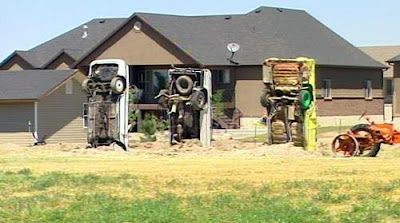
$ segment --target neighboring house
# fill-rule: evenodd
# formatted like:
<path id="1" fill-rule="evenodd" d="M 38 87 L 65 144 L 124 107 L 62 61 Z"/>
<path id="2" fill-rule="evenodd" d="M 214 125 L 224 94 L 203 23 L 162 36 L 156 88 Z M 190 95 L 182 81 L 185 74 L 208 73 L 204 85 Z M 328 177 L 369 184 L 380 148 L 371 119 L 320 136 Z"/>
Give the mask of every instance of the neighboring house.
<path id="1" fill-rule="evenodd" d="M 393 68 L 393 120 L 397 129 L 400 129 L 400 53 L 387 61 Z"/>
<path id="2" fill-rule="evenodd" d="M 6 143 L 31 144 L 35 141 L 33 136 L 41 139 L 45 138 L 48 143 L 68 142 L 85 142 L 86 138 L 84 127 L 83 104 L 86 100 L 86 96 L 81 89 L 80 84 L 85 77 L 81 73 L 76 70 L 24 70 L 22 71 L 0 71 L 0 143 Z"/>
<path id="3" fill-rule="evenodd" d="M 396 45 L 397 46 L 370 46 L 358 47 L 363 51 L 370 56 L 376 60 L 384 64 L 390 59 L 400 54 L 400 46 Z M 385 120 L 391 121 L 392 117 L 393 89 L 393 69 L 390 65 L 387 70 L 385 68 L 383 75 L 383 88 L 384 96 L 385 108 L 384 112 Z"/>
<path id="4" fill-rule="evenodd" d="M 322 125 L 333 125 L 337 124 L 348 125 L 356 122 L 359 115 L 364 111 L 378 119 L 382 119 L 383 110 L 382 73 L 386 66 L 376 61 L 342 38 L 304 11 L 269 7 L 260 7 L 246 14 L 205 16 L 184 16 L 137 13 L 126 19 L 95 19 L 47 42 L 27 51 L 16 51 L 0 64 L 0 69 L 77 69 L 87 76 L 89 63 L 94 60 L 116 58 L 126 60 L 131 72 L 131 82 L 144 90 L 138 106 L 143 111 L 160 109 L 153 98 L 163 86 L 160 80 L 164 80 L 171 65 L 210 68 L 213 74 L 213 90 L 224 90 L 228 118 L 241 113 L 241 126 L 248 125 L 255 119 L 263 115 L 265 111 L 259 102 L 259 95 L 263 88 L 262 77 L 262 63 L 268 57 L 294 58 L 302 56 L 316 59 L 318 116 Z M 227 44 L 232 42 L 240 44 L 240 50 L 233 55 L 227 50 Z"/>

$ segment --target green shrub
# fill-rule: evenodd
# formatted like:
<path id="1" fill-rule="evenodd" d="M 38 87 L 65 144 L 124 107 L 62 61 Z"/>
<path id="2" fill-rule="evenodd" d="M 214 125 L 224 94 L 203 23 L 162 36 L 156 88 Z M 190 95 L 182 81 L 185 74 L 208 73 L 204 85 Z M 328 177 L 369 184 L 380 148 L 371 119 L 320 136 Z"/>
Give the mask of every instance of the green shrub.
<path id="1" fill-rule="evenodd" d="M 167 120 L 161 119 L 157 119 L 156 121 L 157 125 L 156 127 L 157 131 L 163 131 L 169 129 L 169 121 Z"/>
<path id="2" fill-rule="evenodd" d="M 157 120 L 154 116 L 149 114 L 145 114 L 145 118 L 143 120 L 142 125 L 140 131 L 145 134 L 145 137 L 141 137 L 141 141 L 144 142 L 151 142 L 156 141 L 156 137 L 154 134 L 156 133 L 157 129 Z"/>
<path id="3" fill-rule="evenodd" d="M 213 113 L 214 117 L 219 118 L 220 118 L 224 116 L 225 108 L 225 104 L 223 100 L 223 98 L 224 90 L 215 90 L 217 91 L 213 94 L 212 99 L 214 109 Z"/>

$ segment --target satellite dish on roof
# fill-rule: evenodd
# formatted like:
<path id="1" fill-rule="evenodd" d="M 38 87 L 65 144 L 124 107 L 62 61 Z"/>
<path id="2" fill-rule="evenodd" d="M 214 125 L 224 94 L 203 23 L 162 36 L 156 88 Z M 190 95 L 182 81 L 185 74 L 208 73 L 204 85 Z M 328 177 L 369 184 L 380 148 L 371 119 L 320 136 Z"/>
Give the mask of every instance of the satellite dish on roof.
<path id="1" fill-rule="evenodd" d="M 83 25 L 84 32 L 81 37 L 82 38 L 84 39 L 88 37 L 88 31 L 87 33 L 88 26 L 87 25 Z"/>
<path id="2" fill-rule="evenodd" d="M 229 43 L 228 45 L 227 43 L 227 48 L 230 52 L 234 53 L 238 51 L 240 49 L 240 45 L 237 43 Z"/>

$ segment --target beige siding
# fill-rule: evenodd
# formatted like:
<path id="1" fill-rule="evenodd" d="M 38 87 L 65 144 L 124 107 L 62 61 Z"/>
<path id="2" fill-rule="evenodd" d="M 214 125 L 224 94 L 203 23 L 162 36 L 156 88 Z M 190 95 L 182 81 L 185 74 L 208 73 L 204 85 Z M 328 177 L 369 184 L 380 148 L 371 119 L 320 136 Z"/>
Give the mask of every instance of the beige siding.
<path id="1" fill-rule="evenodd" d="M 259 99 L 261 92 L 264 87 L 262 80 L 262 66 L 249 66 L 247 67 L 241 67 L 235 69 L 236 82 L 235 91 L 236 107 L 242 112 L 245 117 L 259 117 L 265 113 L 265 109 L 261 105 Z"/>
<path id="2" fill-rule="evenodd" d="M 23 68 L 18 64 L 16 63 L 12 65 L 7 69 L 11 71 L 16 71 L 23 70 Z"/>
<path id="3" fill-rule="evenodd" d="M 133 28 L 134 24 L 137 20 L 133 20 L 119 31 L 89 56 L 81 65 L 88 65 L 93 59 L 107 59 L 114 58 L 123 59 L 128 65 L 159 65 L 182 64 L 193 64 L 194 62 L 187 55 L 183 54 L 180 50 L 158 34 L 148 26 L 142 22 L 142 27 L 140 31 L 137 31 Z"/>
<path id="4" fill-rule="evenodd" d="M 86 100 L 86 95 L 81 89 L 79 82 L 73 79 L 73 94 L 69 95 L 65 94 L 65 85 L 58 89 L 49 96 L 39 101 L 38 106 L 38 121 L 39 135 L 40 137 L 47 136 L 46 142 L 50 143 L 69 142 L 86 142 L 86 129 L 83 128 L 82 110 L 83 104 Z"/>
<path id="5" fill-rule="evenodd" d="M 69 69 L 69 65 L 67 63 L 63 62 L 57 66 L 56 69 Z"/>
<path id="6" fill-rule="evenodd" d="M 32 132 L 34 129 L 34 102 L 14 102 L 12 103 L 0 103 L 0 143 L 32 144 L 33 138 L 31 133 L 29 131 L 29 127 L 28 123 L 31 122 Z"/>
<path id="7" fill-rule="evenodd" d="M 8 133 L 4 132 L 0 132 L 0 144 L 5 144 L 9 143 L 14 144 L 27 146 L 32 145 L 35 141 L 33 136 L 32 133 L 28 132 L 12 132 Z M 1 149 L 7 149 L 5 148 L 0 148 Z"/>
<path id="8" fill-rule="evenodd" d="M 69 65 L 70 65 L 75 62 L 74 60 L 65 54 L 63 54 L 57 58 L 53 61 L 47 66 L 47 69 L 69 69 Z"/>

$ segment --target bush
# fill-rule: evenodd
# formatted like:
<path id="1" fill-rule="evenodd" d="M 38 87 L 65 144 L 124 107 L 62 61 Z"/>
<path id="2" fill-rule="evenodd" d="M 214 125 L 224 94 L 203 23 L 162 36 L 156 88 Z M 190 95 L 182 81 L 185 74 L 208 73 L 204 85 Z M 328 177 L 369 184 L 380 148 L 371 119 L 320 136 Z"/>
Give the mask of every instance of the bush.
<path id="1" fill-rule="evenodd" d="M 169 129 L 169 121 L 164 119 L 157 119 L 156 122 L 157 122 L 157 126 L 156 127 L 157 131 L 164 131 L 168 129 Z"/>
<path id="2" fill-rule="evenodd" d="M 156 137 L 154 134 L 156 133 L 157 129 L 157 120 L 154 116 L 149 114 L 145 114 L 145 118 L 143 120 L 142 125 L 140 131 L 145 134 L 145 137 L 141 137 L 141 141 L 144 142 L 151 142 L 156 141 Z"/>
<path id="3" fill-rule="evenodd" d="M 225 106 L 225 104 L 223 100 L 223 96 L 224 90 L 218 90 L 213 94 L 212 99 L 214 107 L 213 115 L 217 118 L 220 118 L 224 116 Z"/>

